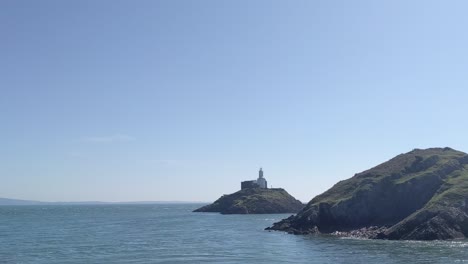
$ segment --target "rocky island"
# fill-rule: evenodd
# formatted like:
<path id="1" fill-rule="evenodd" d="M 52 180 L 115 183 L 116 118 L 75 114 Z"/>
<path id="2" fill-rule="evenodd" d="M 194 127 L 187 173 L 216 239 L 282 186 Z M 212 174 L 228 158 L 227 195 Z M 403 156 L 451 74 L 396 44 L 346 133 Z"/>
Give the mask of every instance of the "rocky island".
<path id="1" fill-rule="evenodd" d="M 459 239 L 468 237 L 468 154 L 449 148 L 433 148 L 429 149 L 416 149 L 408 153 L 399 155 L 392 159 L 369 170 L 356 174 L 352 178 L 339 182 L 326 192 L 313 198 L 299 213 L 281 221 L 266 230 L 277 230 L 295 234 L 314 234 L 323 233 L 341 236 L 351 236 L 375 239 L 406 240 L 426 240 Z"/>
<path id="2" fill-rule="evenodd" d="M 245 181 L 241 183 L 241 190 L 228 195 L 224 195 L 213 203 L 194 210 L 194 212 L 218 212 L 222 214 L 263 214 L 286 213 L 296 213 L 304 207 L 304 204 L 303 204 L 292 196 L 282 188 L 267 188 L 267 182 L 263 176 L 263 172 L 260 168 L 258 179 L 253 181 Z"/>
<path id="3" fill-rule="evenodd" d="M 305 206 L 298 200 L 297 200 L 283 189 L 279 188 L 272 189 L 252 188 L 248 188 L 229 195 L 224 195 L 213 203 L 202 207 L 193 212 L 218 212 L 222 214 L 262 214 L 285 213 L 296 213 Z"/>

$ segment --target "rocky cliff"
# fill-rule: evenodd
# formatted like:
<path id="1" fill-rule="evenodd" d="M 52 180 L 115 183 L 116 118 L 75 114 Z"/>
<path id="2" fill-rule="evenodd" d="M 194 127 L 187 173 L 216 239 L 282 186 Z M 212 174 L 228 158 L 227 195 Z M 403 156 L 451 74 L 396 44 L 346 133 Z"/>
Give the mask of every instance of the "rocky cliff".
<path id="1" fill-rule="evenodd" d="M 229 195 L 224 195 L 213 203 L 202 207 L 193 212 L 219 212 L 223 214 L 261 214 L 284 213 L 296 213 L 305 206 L 298 200 L 297 200 L 283 189 L 279 188 L 271 189 L 252 188 L 248 189 L 244 189 Z"/>
<path id="2" fill-rule="evenodd" d="M 274 224 L 269 230 L 280 230 L 296 234 L 327 233 L 342 235 L 351 235 L 371 238 L 417 240 L 454 239 L 468 237 L 468 154 L 448 148 L 432 148 L 423 150 L 416 149 L 408 153 L 399 155 L 392 159 L 369 170 L 357 174 L 350 179 L 339 182 L 326 192 L 313 198 L 304 209 L 297 214 Z"/>

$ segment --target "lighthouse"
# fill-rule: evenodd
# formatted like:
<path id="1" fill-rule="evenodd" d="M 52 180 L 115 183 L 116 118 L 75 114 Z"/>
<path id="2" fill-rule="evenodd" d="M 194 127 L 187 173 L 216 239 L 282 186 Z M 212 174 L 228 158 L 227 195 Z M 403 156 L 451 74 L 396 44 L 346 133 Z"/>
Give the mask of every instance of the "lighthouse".
<path id="1" fill-rule="evenodd" d="M 267 187 L 267 182 L 265 178 L 263 176 L 263 172 L 262 168 L 260 168 L 259 173 L 258 179 L 256 181 L 257 185 L 261 188 L 262 188 L 266 189 Z"/>

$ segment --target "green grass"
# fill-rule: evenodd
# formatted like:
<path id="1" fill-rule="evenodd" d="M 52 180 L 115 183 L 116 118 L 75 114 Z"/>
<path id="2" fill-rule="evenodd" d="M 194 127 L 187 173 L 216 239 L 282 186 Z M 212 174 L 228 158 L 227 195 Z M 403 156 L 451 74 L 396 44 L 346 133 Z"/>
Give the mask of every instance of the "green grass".
<path id="1" fill-rule="evenodd" d="M 444 184 L 441 188 L 439 193 L 438 193 L 429 201 L 428 205 L 429 207 L 440 206 L 447 206 L 463 200 L 464 198 L 468 198 L 468 164 L 462 170 L 458 170 L 449 175 Z"/>

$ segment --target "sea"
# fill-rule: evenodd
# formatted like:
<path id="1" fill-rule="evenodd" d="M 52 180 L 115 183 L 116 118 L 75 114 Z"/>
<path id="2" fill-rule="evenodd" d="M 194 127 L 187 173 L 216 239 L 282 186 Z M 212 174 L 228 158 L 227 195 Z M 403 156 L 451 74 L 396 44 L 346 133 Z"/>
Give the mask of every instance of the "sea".
<path id="1" fill-rule="evenodd" d="M 373 263 L 468 263 L 468 240 L 448 241 L 393 241 L 344 238 L 322 235 L 299 236 L 273 231 L 265 231 L 264 228 L 288 216 L 284 214 L 258 215 L 223 215 L 215 213 L 192 213 L 202 204 L 169 204 L 115 205 L 66 205 L 0 206 L 0 263 L 171 263 Z"/>

